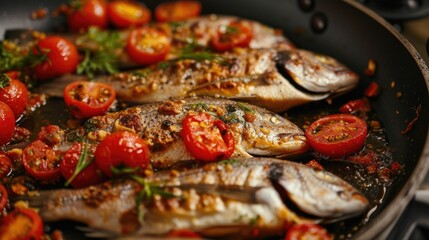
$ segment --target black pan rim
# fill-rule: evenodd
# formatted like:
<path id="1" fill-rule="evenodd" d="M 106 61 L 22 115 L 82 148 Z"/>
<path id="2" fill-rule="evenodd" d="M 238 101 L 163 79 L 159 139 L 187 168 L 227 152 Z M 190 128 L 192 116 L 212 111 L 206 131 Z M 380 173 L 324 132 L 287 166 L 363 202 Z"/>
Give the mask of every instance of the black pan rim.
<path id="1" fill-rule="evenodd" d="M 365 224 L 354 237 L 356 239 L 385 239 L 390 231 L 383 231 L 392 228 L 395 222 L 400 216 L 414 196 L 429 170 L 429 132 L 426 134 L 426 138 L 423 150 L 417 163 L 409 178 L 398 193 L 383 211 L 370 220 L 372 224 Z M 365 14 L 381 25 L 391 33 L 394 37 L 400 41 L 414 59 L 420 70 L 425 81 L 426 87 L 429 93 L 429 69 L 426 63 L 411 43 L 403 36 L 388 22 L 372 10 L 357 1 L 351 0 L 342 0 L 346 3 Z"/>

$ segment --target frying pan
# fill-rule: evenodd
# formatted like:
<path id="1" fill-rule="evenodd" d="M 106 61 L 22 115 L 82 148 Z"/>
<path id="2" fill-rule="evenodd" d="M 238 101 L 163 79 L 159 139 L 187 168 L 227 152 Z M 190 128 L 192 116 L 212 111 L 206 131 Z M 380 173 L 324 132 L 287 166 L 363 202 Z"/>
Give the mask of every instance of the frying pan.
<path id="1" fill-rule="evenodd" d="M 363 239 L 385 238 L 382 234 L 399 216 L 411 199 L 429 169 L 429 143 L 428 139 L 429 107 L 428 85 L 429 81 L 429 69 L 413 46 L 389 24 L 373 12 L 355 0 L 310 0 L 306 1 L 286 0 L 215 0 L 202 0 L 203 13 L 215 13 L 235 15 L 255 20 L 283 30 L 284 34 L 299 47 L 330 55 L 340 60 L 361 75 L 361 83 L 356 92 L 361 92 L 371 79 L 363 74 L 370 58 L 377 62 L 376 80 L 383 90 L 380 96 L 371 102 L 377 116 L 383 124 L 390 146 L 395 150 L 394 158 L 405 165 L 404 172 L 386 191 L 384 201 L 370 217 L 368 223 L 352 234 L 352 238 Z M 51 11 L 60 5 L 60 0 L 39 1 L 27 0 L 15 0 L 1 2 L 0 15 L 0 34 L 8 28 L 32 28 L 42 30 L 53 30 L 65 25 L 62 17 L 53 18 L 47 17 L 40 20 L 30 20 L 30 12 L 45 6 Z M 422 110 L 411 131 L 405 134 L 401 134 L 409 122 L 416 117 L 416 108 L 420 105 Z M 160 1 L 146 0 L 143 2 L 153 9 Z M 402 93 L 401 98 L 396 97 L 398 92 Z M 395 87 L 390 87 L 394 81 Z"/>

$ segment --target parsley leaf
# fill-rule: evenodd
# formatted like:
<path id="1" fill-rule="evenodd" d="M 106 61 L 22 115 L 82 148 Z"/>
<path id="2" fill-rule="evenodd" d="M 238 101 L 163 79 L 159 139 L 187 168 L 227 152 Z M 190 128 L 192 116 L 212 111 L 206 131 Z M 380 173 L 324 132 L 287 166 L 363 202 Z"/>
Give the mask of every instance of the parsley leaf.
<path id="1" fill-rule="evenodd" d="M 10 85 L 10 80 L 11 80 L 5 73 L 1 73 L 0 76 L 0 88 L 4 88 Z"/>

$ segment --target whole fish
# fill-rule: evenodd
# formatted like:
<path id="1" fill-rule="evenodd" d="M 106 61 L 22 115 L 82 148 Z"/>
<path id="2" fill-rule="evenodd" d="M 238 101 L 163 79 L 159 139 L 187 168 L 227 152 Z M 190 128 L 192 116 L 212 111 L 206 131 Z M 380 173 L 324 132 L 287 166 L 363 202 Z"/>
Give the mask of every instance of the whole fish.
<path id="1" fill-rule="evenodd" d="M 299 163 L 265 158 L 245 159 L 224 161 L 178 172 L 164 171 L 158 172 L 146 179 L 137 181 L 121 180 L 78 190 L 60 190 L 42 191 L 32 197 L 26 197 L 32 207 L 40 208 L 40 214 L 44 221 L 55 221 L 67 219 L 86 223 L 94 235 L 109 237 L 128 235 L 133 236 L 164 236 L 174 229 L 188 229 L 197 233 L 204 237 L 240 238 L 250 238 L 253 229 L 258 229 L 261 237 L 281 235 L 285 225 L 307 222 L 316 222 L 333 221 L 362 214 L 368 207 L 368 200 L 360 192 L 338 177 L 330 173 L 313 169 Z"/>
<path id="2" fill-rule="evenodd" d="M 241 22 L 249 27 L 252 31 L 253 37 L 249 44 L 249 48 L 256 49 L 290 49 L 294 48 L 293 44 L 279 31 L 258 22 L 233 16 L 215 15 L 207 15 L 179 22 L 159 23 L 152 23 L 147 26 L 151 27 L 165 33 L 169 36 L 171 44 L 167 59 L 175 59 L 179 57 L 183 48 L 192 47 L 200 50 L 204 49 L 211 50 L 211 38 L 216 35 L 221 28 L 226 28 L 230 23 L 237 22 Z M 130 34 L 130 30 L 106 30 L 87 34 L 48 33 L 48 35 L 60 35 L 75 43 L 79 50 L 101 51 L 105 51 L 99 42 L 108 41 L 118 47 L 114 51 L 117 58 L 117 64 L 119 68 L 125 68 L 136 67 L 137 63 L 133 62 L 129 57 L 124 47 Z M 35 37 L 40 36 L 40 33 L 30 30 L 14 29 L 6 30 L 5 39 L 10 42 L 14 42 L 23 48 L 31 47 L 35 41 Z"/>
<path id="3" fill-rule="evenodd" d="M 344 93 L 354 88 L 358 83 L 358 75 L 336 60 L 327 56 L 300 49 L 288 50 L 260 50 L 238 49 L 233 52 L 220 55 L 208 53 L 204 54 L 198 53 L 188 55 L 188 59 L 175 60 L 161 63 L 143 69 L 95 78 L 99 82 L 106 82 L 112 85 L 117 92 L 117 97 L 122 100 L 139 103 L 145 103 L 175 98 L 193 96 L 218 96 L 248 102 L 268 109 L 275 112 L 281 112 L 298 105 L 327 98 Z M 83 78 L 79 76 L 66 75 L 59 79 L 41 86 L 41 91 L 55 96 L 62 96 L 64 84 Z"/>
<path id="4" fill-rule="evenodd" d="M 147 142 L 150 148 L 150 156 L 152 164 L 155 168 L 164 168 L 181 161 L 194 159 L 188 152 L 180 135 L 183 119 L 189 114 L 201 112 L 206 112 L 222 120 L 229 126 L 235 141 L 235 150 L 232 157 L 269 156 L 283 157 L 303 153 L 309 149 L 303 131 L 291 122 L 279 115 L 261 108 L 245 103 L 222 99 L 204 98 L 188 98 L 178 100 L 153 103 L 130 108 L 125 110 L 91 118 L 85 122 L 83 127 L 89 139 L 96 142 L 102 140 L 101 136 L 105 136 L 111 132 L 123 130 L 136 132 Z"/>

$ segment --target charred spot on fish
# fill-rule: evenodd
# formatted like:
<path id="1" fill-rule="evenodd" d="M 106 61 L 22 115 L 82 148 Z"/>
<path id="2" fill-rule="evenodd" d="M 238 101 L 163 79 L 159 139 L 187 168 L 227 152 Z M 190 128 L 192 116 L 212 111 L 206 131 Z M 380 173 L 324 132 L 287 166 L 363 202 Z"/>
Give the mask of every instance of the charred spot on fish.
<path id="1" fill-rule="evenodd" d="M 82 197 L 84 202 L 86 206 L 93 208 L 97 208 L 98 207 L 105 202 L 113 199 L 119 197 L 115 195 L 109 190 L 111 189 L 105 189 L 104 187 L 108 187 L 109 185 L 104 183 L 103 187 L 100 188 L 93 187 L 89 187 L 85 192 Z"/>
<path id="2" fill-rule="evenodd" d="M 276 63 L 276 67 L 277 71 L 281 74 L 283 78 L 287 81 L 295 88 L 299 91 L 309 94 L 315 94 L 319 95 L 320 94 L 325 94 L 322 92 L 314 92 L 307 89 L 298 84 L 294 79 L 294 76 L 289 73 L 286 69 L 286 65 L 288 61 L 292 61 L 290 57 L 291 52 L 282 52 L 278 54 Z M 297 55 L 298 59 L 301 56 Z"/>
<path id="3" fill-rule="evenodd" d="M 229 104 L 227 105 L 225 106 L 227 107 L 225 107 L 228 113 L 231 113 L 237 111 L 238 108 L 236 106 Z"/>
<path id="4" fill-rule="evenodd" d="M 313 10 L 314 6 L 315 5 L 314 0 L 298 0 L 298 5 L 301 10 L 305 12 L 311 12 L 309 11 Z"/>
<path id="5" fill-rule="evenodd" d="M 269 175 L 269 179 L 273 180 L 277 180 L 282 176 L 284 171 L 283 166 L 284 165 L 278 164 L 272 164 L 271 166 L 270 164 Z"/>
<path id="6" fill-rule="evenodd" d="M 328 25 L 328 19 L 325 14 L 324 14 L 320 12 L 315 12 L 317 13 L 314 13 L 310 20 L 310 25 L 313 32 L 317 34 L 321 34 L 322 33 L 327 29 Z"/>
<path id="7" fill-rule="evenodd" d="M 174 123 L 169 120 L 164 120 L 161 124 L 161 128 L 165 130 L 169 130 L 169 127 Z"/>
<path id="8" fill-rule="evenodd" d="M 102 125 L 101 121 L 96 119 L 88 119 L 84 124 L 83 126 L 85 133 L 91 132 L 97 129 L 98 127 L 99 129 Z"/>
<path id="9" fill-rule="evenodd" d="M 142 131 L 143 130 L 143 126 L 142 126 L 140 117 L 138 115 L 134 114 L 127 114 L 120 116 L 120 118 L 118 119 L 118 123 L 123 126 L 127 128 L 133 129 L 134 131 L 138 133 Z"/>

